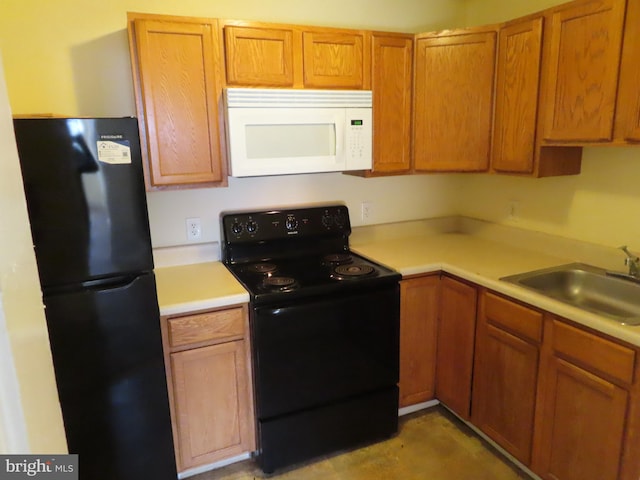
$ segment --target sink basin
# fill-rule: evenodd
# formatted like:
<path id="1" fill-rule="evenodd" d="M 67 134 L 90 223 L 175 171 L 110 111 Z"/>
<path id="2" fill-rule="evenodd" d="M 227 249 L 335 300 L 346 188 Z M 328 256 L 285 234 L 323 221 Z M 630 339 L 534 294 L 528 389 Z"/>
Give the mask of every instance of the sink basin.
<path id="1" fill-rule="evenodd" d="M 565 265 L 504 277 L 500 279 L 513 283 L 573 306 L 610 318 L 627 325 L 640 325 L 640 284 L 627 280 L 608 275 L 604 269 L 581 263 L 573 263 Z"/>

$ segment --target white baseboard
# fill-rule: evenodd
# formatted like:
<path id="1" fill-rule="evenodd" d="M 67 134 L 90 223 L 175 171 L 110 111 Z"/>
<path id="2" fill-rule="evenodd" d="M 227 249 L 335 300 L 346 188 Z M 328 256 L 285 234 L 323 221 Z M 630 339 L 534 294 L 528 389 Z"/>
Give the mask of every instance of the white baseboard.
<path id="1" fill-rule="evenodd" d="M 178 477 L 180 479 L 186 478 L 209 471 L 227 466 L 228 465 L 249 459 L 252 453 L 248 452 L 243 454 L 227 459 L 201 466 L 186 470 L 182 472 L 179 472 Z"/>
<path id="2" fill-rule="evenodd" d="M 398 416 L 402 416 L 435 406 L 441 403 L 436 399 L 416 404 L 407 407 L 403 407 L 398 410 Z"/>

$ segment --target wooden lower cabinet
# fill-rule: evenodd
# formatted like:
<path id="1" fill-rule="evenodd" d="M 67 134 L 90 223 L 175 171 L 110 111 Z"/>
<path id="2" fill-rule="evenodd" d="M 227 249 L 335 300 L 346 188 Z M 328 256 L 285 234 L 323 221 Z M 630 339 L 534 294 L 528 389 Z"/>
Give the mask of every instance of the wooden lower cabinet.
<path id="1" fill-rule="evenodd" d="M 255 439 L 249 352 L 246 338 L 247 314 L 245 307 L 235 307 L 213 311 L 163 319 L 163 330 L 168 381 L 178 470 L 183 471 L 199 466 L 209 464 L 255 450 Z"/>
<path id="2" fill-rule="evenodd" d="M 532 447 L 536 392 L 538 378 L 539 340 L 533 332 L 542 328 L 542 314 L 511 301 L 488 292 L 483 292 L 480 301 L 476 341 L 471 421 L 526 466 L 530 463 Z M 534 322 L 535 329 L 531 329 L 530 322 Z"/>
<path id="3" fill-rule="evenodd" d="M 401 281 L 400 345 L 400 406 L 403 407 L 433 399 L 435 391 L 435 381 L 437 318 L 439 295 L 439 274 L 413 278 Z"/>
<path id="4" fill-rule="evenodd" d="M 635 351 L 629 348 L 571 326 L 554 318 L 548 318 L 546 324 L 545 337 L 547 342 L 543 359 L 539 389 L 538 427 L 533 469 L 544 479 L 565 480 L 615 480 L 623 478 L 638 478 L 621 476 L 624 447 L 632 448 L 633 440 L 626 442 L 626 425 L 630 404 L 630 391 L 634 377 Z M 637 458 L 638 446 L 633 456 Z"/>
<path id="5" fill-rule="evenodd" d="M 471 395 L 476 319 L 477 290 L 474 286 L 444 275 L 441 280 L 437 340 L 436 375 L 436 397 L 447 407 L 466 420 L 470 419 Z"/>
<path id="6" fill-rule="evenodd" d="M 171 361 L 178 436 L 180 444 L 180 462 L 183 469 L 212 462 L 240 454 L 248 450 L 249 440 L 253 426 L 247 423 L 247 414 L 249 410 L 248 381 L 246 374 L 244 341 L 235 341 L 171 354 Z"/>

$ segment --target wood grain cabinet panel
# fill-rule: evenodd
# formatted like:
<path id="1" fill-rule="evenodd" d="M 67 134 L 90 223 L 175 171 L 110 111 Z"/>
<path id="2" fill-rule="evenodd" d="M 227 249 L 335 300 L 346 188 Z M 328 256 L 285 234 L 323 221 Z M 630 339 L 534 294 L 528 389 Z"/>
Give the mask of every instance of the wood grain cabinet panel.
<path id="1" fill-rule="evenodd" d="M 226 77 L 228 85 L 239 86 L 294 87 L 294 75 L 293 30 L 284 28 L 263 28 L 234 25 L 226 25 L 223 29 L 224 33 L 225 51 Z"/>
<path id="2" fill-rule="evenodd" d="M 400 406 L 402 407 L 429 400 L 434 398 L 435 386 L 437 326 L 439 279 L 438 274 L 429 276 L 418 277 L 401 281 L 400 344 Z"/>
<path id="3" fill-rule="evenodd" d="M 138 110 L 138 115 L 142 128 L 143 145 L 147 150 L 143 153 L 147 156 L 145 175 L 148 189 L 180 185 L 221 185 L 226 183 L 226 165 L 221 148 L 218 109 L 220 86 L 216 64 L 218 57 L 217 26 L 215 22 L 194 22 L 163 18 L 135 18 L 129 23 L 134 32 L 131 37 Z"/>
<path id="4" fill-rule="evenodd" d="M 486 171 L 489 167 L 493 106 L 496 31 L 462 31 L 417 35 L 416 45 L 413 150 L 415 171 Z"/>
<path id="5" fill-rule="evenodd" d="M 549 38 L 547 64 L 543 80 L 545 91 L 543 136 L 546 142 L 573 142 L 577 143 L 606 142 L 613 140 L 614 117 L 625 8 L 625 0 L 590 0 L 569 3 L 551 11 L 545 34 Z"/>
<path id="6" fill-rule="evenodd" d="M 543 473 L 543 478 L 563 480 L 617 480 L 619 472 L 628 395 L 626 391 L 561 359 L 553 358 L 548 370 L 544 372 L 547 392 L 547 396 L 544 408 L 544 419 L 541 443 L 543 451 L 539 471 Z"/>
<path id="7" fill-rule="evenodd" d="M 466 420 L 470 418 L 472 380 L 476 318 L 477 291 L 476 287 L 447 276 L 442 276 L 440 290 L 440 302 L 438 324 L 436 369 L 436 397 L 446 406 Z"/>
<path id="8" fill-rule="evenodd" d="M 366 87 L 365 68 L 365 33 L 305 31 L 302 38 L 303 42 L 304 86 L 315 88 L 341 88 L 362 89 Z"/>
<path id="9" fill-rule="evenodd" d="M 251 417 L 248 413 L 250 409 L 248 389 L 248 378 L 246 373 L 244 341 L 235 341 L 171 354 L 177 430 L 180 446 L 180 467 L 185 469 L 230 457 L 250 450 L 253 426 L 248 421 Z"/>
<path id="10" fill-rule="evenodd" d="M 477 330 L 472 402 L 472 422 L 526 466 L 531 460 L 538 374 L 539 346 L 514 334 L 517 329 L 504 330 L 497 326 L 505 322 L 493 319 L 491 313 L 486 310 L 486 294 L 481 297 Z M 509 323 L 526 322 L 528 317 L 521 319 L 512 317 Z M 506 310 L 512 314 L 515 310 Z"/>
<path id="11" fill-rule="evenodd" d="M 497 61 L 496 90 L 491 165 L 494 170 L 503 172 L 532 173 L 534 169 L 536 130 L 542 43 L 542 35 L 543 17 L 508 23 L 499 30 Z"/>
<path id="12" fill-rule="evenodd" d="M 411 169 L 411 136 L 413 49 L 413 36 L 403 36 L 374 33 L 372 37 L 372 67 L 373 117 L 373 171 L 377 173 L 405 172 Z"/>
<path id="13" fill-rule="evenodd" d="M 622 55 L 618 96 L 616 136 L 627 142 L 640 142 L 640 11 L 640 3 L 636 0 L 629 0 L 627 4 L 623 49 Z"/>

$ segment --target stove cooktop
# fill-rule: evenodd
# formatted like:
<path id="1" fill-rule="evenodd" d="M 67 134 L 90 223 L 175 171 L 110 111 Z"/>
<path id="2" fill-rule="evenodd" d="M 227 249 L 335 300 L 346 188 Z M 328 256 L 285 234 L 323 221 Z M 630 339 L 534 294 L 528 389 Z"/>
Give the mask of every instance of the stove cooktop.
<path id="1" fill-rule="evenodd" d="M 254 302 L 260 302 L 286 298 L 291 299 L 313 295 L 321 295 L 399 281 L 400 275 L 395 271 L 352 252 L 335 253 L 277 259 L 231 265 L 227 266 L 249 292 Z"/>
<path id="2" fill-rule="evenodd" d="M 350 251 L 348 240 L 351 230 L 348 208 L 343 205 L 324 205 L 309 207 L 267 210 L 255 212 L 230 212 L 221 214 L 222 248 L 222 261 L 249 292 L 254 303 L 326 294 L 400 281 L 400 274 L 395 271 Z"/>

